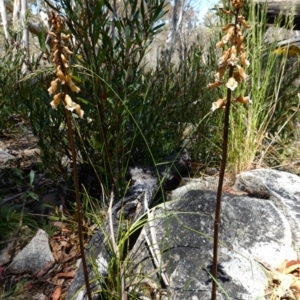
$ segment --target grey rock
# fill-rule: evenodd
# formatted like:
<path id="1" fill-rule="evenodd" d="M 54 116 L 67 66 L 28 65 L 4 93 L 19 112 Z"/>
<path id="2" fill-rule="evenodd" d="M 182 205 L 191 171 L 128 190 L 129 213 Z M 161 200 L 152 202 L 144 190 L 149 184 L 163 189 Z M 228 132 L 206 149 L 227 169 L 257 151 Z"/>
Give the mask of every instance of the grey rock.
<path id="1" fill-rule="evenodd" d="M 41 270 L 44 266 L 51 262 L 54 262 L 55 260 L 52 254 L 49 244 L 49 237 L 47 233 L 43 230 L 39 229 L 35 236 L 26 247 L 23 248 L 16 256 L 8 267 L 9 272 L 18 274 L 25 273 L 32 273 L 34 274 Z"/>
<path id="2" fill-rule="evenodd" d="M 219 281 L 220 285 L 218 299 L 227 299 L 226 292 L 230 299 L 243 300 L 265 299 L 265 289 L 268 283 L 268 277 L 266 271 L 261 262 L 275 268 L 285 259 L 292 260 L 298 258 L 295 249 L 295 230 L 294 225 L 299 223 L 293 212 L 299 205 L 300 197 L 297 190 L 300 186 L 300 178 L 288 173 L 270 170 L 256 170 L 243 173 L 238 176 L 235 189 L 241 191 L 270 193 L 269 199 L 261 199 L 245 196 L 237 196 L 224 193 L 222 199 L 222 209 L 220 227 L 219 267 Z M 173 201 L 164 204 L 156 207 L 153 220 L 150 224 L 155 230 L 157 242 L 163 255 L 162 264 L 169 278 L 171 291 L 169 299 L 210 299 L 211 285 L 210 275 L 212 262 L 214 212 L 215 208 L 216 192 L 195 190 L 195 181 L 173 192 Z M 140 278 L 149 278 L 159 284 L 161 283 L 161 272 L 156 272 L 145 238 L 141 235 L 130 254 L 131 267 L 128 271 L 131 277 Z M 151 239 L 149 224 L 145 228 L 149 239 Z M 243 182 L 247 182 L 246 188 L 241 182 L 241 177 Z"/>
<path id="3" fill-rule="evenodd" d="M 234 188 L 239 191 L 244 191 L 256 194 L 263 193 L 269 195 L 269 198 L 283 214 L 291 229 L 294 249 L 300 250 L 300 177 L 296 175 L 287 172 L 265 169 L 251 170 L 253 171 L 244 172 L 237 176 Z"/>

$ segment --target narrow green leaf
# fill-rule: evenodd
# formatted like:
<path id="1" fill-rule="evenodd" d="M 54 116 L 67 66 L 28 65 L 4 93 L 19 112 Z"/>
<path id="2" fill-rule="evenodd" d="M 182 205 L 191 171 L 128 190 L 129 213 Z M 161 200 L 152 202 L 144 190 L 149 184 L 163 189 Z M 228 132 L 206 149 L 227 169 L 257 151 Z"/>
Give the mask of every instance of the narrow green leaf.
<path id="1" fill-rule="evenodd" d="M 94 9 L 94 12 L 92 18 L 92 22 L 94 23 L 96 19 L 100 17 L 102 15 L 103 5 L 103 1 L 99 0 L 98 0 Z"/>
<path id="2" fill-rule="evenodd" d="M 53 216 L 48 216 L 48 219 L 52 221 L 57 221 L 61 220 L 61 218 Z"/>
<path id="3" fill-rule="evenodd" d="M 29 191 L 27 195 L 27 197 L 29 197 L 36 200 L 39 200 L 39 197 L 36 193 Z"/>
<path id="4" fill-rule="evenodd" d="M 46 35 L 45 28 L 41 28 L 43 29 L 38 33 L 38 38 L 40 46 L 43 52 L 46 52 L 46 42 L 45 44 L 46 39 Z"/>
<path id="5" fill-rule="evenodd" d="M 32 186 L 34 182 L 35 176 L 35 172 L 32 170 L 31 170 L 29 175 L 30 181 L 30 185 Z"/>

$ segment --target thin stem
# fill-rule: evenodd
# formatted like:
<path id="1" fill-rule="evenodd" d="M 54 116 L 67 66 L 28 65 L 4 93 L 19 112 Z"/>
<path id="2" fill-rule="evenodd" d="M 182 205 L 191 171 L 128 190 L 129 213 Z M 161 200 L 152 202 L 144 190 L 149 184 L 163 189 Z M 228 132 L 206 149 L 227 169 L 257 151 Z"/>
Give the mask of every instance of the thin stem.
<path id="1" fill-rule="evenodd" d="M 228 144 L 229 123 L 230 109 L 231 95 L 231 91 L 228 87 L 227 92 L 227 99 L 225 111 L 224 123 L 222 154 L 221 168 L 220 170 L 218 186 L 217 195 L 215 214 L 214 227 L 214 236 L 213 257 L 213 261 L 212 276 L 216 279 L 212 281 L 212 300 L 216 300 L 217 283 L 218 265 L 218 245 L 219 227 L 220 221 L 221 205 L 222 193 L 225 171 L 227 158 Z M 232 77 L 234 68 L 233 66 L 230 66 L 229 73 L 229 77 Z"/>
<path id="2" fill-rule="evenodd" d="M 83 219 L 80 197 L 79 183 L 78 178 L 78 174 L 76 160 L 76 155 L 75 146 L 71 121 L 71 112 L 67 110 L 66 111 L 66 116 L 68 131 L 68 136 L 72 155 L 73 167 L 73 171 L 75 190 L 76 197 L 78 225 L 79 239 L 80 250 L 84 275 L 85 282 L 88 300 L 92 300 L 91 290 L 90 287 L 87 267 L 85 255 L 84 250 L 83 236 L 82 223 L 82 217 Z"/>

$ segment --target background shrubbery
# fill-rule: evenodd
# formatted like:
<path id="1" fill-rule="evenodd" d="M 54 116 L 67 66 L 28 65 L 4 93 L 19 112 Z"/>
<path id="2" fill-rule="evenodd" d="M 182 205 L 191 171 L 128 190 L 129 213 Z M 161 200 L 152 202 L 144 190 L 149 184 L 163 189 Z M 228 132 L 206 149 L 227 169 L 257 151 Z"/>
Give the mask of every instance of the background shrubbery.
<path id="1" fill-rule="evenodd" d="M 178 38 L 172 52 L 167 46 L 157 49 L 156 62 L 149 60 L 152 45 L 158 40 L 164 27 L 165 3 L 158 0 L 140 1 L 124 1 L 117 11 L 106 1 L 89 1 L 86 7 L 84 1 L 76 1 L 75 7 L 71 8 L 71 1 L 66 0 L 59 2 L 66 17 L 68 27 L 73 37 L 73 54 L 71 64 L 71 71 L 74 79 L 82 91 L 75 98 L 85 112 L 84 119 L 74 118 L 76 145 L 81 166 L 81 173 L 95 173 L 107 193 L 113 184 L 118 185 L 119 197 L 123 194 L 126 188 L 125 174 L 129 165 L 141 163 L 151 165 L 161 162 L 164 156 L 182 145 L 189 146 L 197 177 L 201 168 L 219 167 L 220 157 L 222 110 L 211 113 L 211 103 L 222 97 L 224 90 L 207 90 L 207 84 L 212 81 L 217 66 L 215 45 L 221 35 L 221 22 L 217 14 L 212 18 L 214 27 L 206 31 L 206 38 L 196 34 L 192 43 L 183 37 Z M 251 3 L 247 9 L 248 21 L 252 26 L 246 37 L 250 63 L 249 71 L 250 79 L 244 87 L 254 103 L 248 106 L 234 105 L 231 114 L 228 171 L 231 175 L 258 166 L 279 167 L 287 156 L 285 145 L 293 142 L 297 124 L 299 100 L 295 81 L 299 76 L 298 59 L 275 53 L 276 44 L 265 42 L 266 21 L 257 16 Z M 35 51 L 26 74 L 21 73 L 24 57 L 17 44 L 8 43 L 0 62 L 1 67 L 0 82 L 1 132 L 9 131 L 9 117 L 13 114 L 18 114 L 28 121 L 42 151 L 42 168 L 54 178 L 68 178 L 68 167 L 64 162 L 71 156 L 66 133 L 65 113 L 62 105 L 57 111 L 50 108 L 51 99 L 47 90 L 54 75 L 51 58 L 45 53 Z M 40 49 L 46 49 L 45 39 L 40 35 Z"/>

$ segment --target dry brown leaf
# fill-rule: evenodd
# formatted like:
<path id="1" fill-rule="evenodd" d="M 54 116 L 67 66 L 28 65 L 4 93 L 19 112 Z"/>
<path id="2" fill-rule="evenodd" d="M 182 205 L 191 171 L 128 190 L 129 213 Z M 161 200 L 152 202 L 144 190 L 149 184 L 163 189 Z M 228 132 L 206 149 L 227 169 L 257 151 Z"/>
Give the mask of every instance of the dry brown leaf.
<path id="1" fill-rule="evenodd" d="M 70 233 L 73 232 L 65 227 L 63 227 L 62 230 L 63 233 Z"/>
<path id="2" fill-rule="evenodd" d="M 69 261 L 75 257 L 76 257 L 76 255 L 64 254 L 63 253 L 63 257 L 61 259 L 61 263 L 64 263 Z"/>
<path id="3" fill-rule="evenodd" d="M 63 257 L 63 249 L 68 243 L 68 241 L 64 240 L 51 239 L 50 243 L 52 250 L 53 255 L 56 261 L 60 261 Z"/>
<path id="4" fill-rule="evenodd" d="M 64 263 L 74 258 L 77 258 L 80 254 L 80 250 L 77 248 L 79 247 L 73 246 L 69 252 L 68 254 L 64 253 L 63 254 L 62 259 L 61 257 L 61 262 Z"/>
<path id="5" fill-rule="evenodd" d="M 64 282 L 65 282 L 65 278 L 61 278 L 59 279 L 58 280 L 58 285 L 62 287 Z"/>
<path id="6" fill-rule="evenodd" d="M 52 300 L 59 300 L 61 293 L 61 286 L 57 286 L 53 293 L 51 297 Z"/>
<path id="7" fill-rule="evenodd" d="M 46 281 L 52 285 L 53 286 L 58 286 L 62 287 L 66 279 L 64 278 L 59 278 L 55 275 L 56 276 L 47 279 Z"/>
<path id="8" fill-rule="evenodd" d="M 60 249 L 62 248 L 58 246 L 57 242 L 51 239 L 50 242 L 51 247 L 52 249 L 52 253 L 56 261 L 59 261 L 60 259 L 61 253 Z"/>
<path id="9" fill-rule="evenodd" d="M 55 263 L 55 261 L 51 261 L 47 263 L 44 267 L 40 269 L 36 276 L 39 280 L 40 279 L 50 270 L 48 269 L 51 269 Z"/>
<path id="10" fill-rule="evenodd" d="M 23 152 L 24 155 L 30 157 L 40 155 L 40 149 L 36 148 L 34 149 L 25 149 Z"/>
<path id="11" fill-rule="evenodd" d="M 291 273 L 300 268 L 300 260 L 293 260 L 288 262 L 287 261 L 286 268 L 284 271 L 284 273 Z"/>
<path id="12" fill-rule="evenodd" d="M 73 255 L 74 257 L 78 255 L 79 252 L 80 254 L 80 247 L 79 249 L 78 245 L 73 245 L 70 251 L 69 250 L 69 254 Z"/>
<path id="13" fill-rule="evenodd" d="M 291 273 L 300 268 L 300 260 L 295 260 L 287 261 L 289 260 L 285 260 L 275 269 L 279 272 L 283 274 L 287 274 Z"/>
<path id="14" fill-rule="evenodd" d="M 59 273 L 55 275 L 59 278 L 64 277 L 62 278 L 70 279 L 74 278 L 76 272 L 75 271 L 75 270 L 72 271 L 64 273 Z"/>
<path id="15" fill-rule="evenodd" d="M 66 247 L 66 246 L 68 243 L 68 241 L 66 240 L 61 240 L 59 244 L 61 248 Z"/>
<path id="16" fill-rule="evenodd" d="M 58 235 L 51 238 L 53 239 L 51 240 L 59 242 L 62 241 L 68 241 L 69 239 L 70 238 L 63 235 Z"/>

